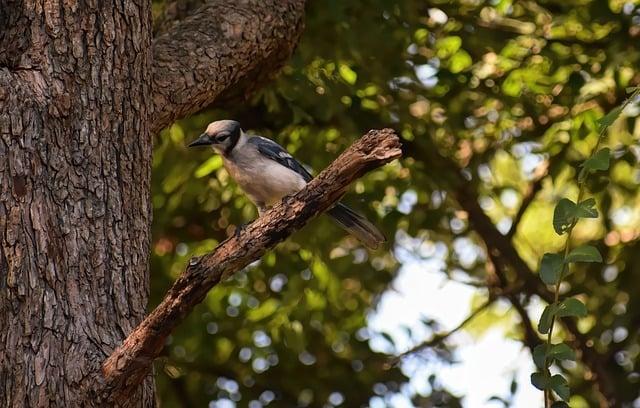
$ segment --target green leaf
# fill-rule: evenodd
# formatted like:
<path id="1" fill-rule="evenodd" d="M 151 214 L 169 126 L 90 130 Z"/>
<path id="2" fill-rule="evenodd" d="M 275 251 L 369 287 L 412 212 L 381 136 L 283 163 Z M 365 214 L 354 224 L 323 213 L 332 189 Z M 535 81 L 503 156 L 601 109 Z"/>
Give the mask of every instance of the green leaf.
<path id="1" fill-rule="evenodd" d="M 551 377 L 548 384 L 549 386 L 561 399 L 566 400 L 570 399 L 570 391 L 568 386 L 567 381 L 562 375 L 556 374 Z"/>
<path id="2" fill-rule="evenodd" d="M 598 218 L 598 212 L 596 208 L 595 209 L 596 202 L 594 198 L 589 198 L 577 204 L 576 212 L 576 216 L 580 218 Z"/>
<path id="3" fill-rule="evenodd" d="M 634 92 L 639 89 L 640 89 L 640 87 L 627 87 L 626 89 L 626 93 L 630 94 Z"/>
<path id="4" fill-rule="evenodd" d="M 586 160 L 582 165 L 583 168 L 580 174 L 580 179 L 584 179 L 587 173 L 592 173 L 598 171 L 604 171 L 609 169 L 610 163 L 610 148 L 603 148 L 597 152 L 591 157 Z"/>
<path id="5" fill-rule="evenodd" d="M 551 406 L 551 408 L 570 408 L 568 404 L 566 402 L 562 401 L 555 401 Z"/>
<path id="6" fill-rule="evenodd" d="M 548 334 L 551 324 L 551 322 L 557 311 L 557 304 L 551 304 L 546 306 L 542 314 L 538 323 L 538 331 L 543 334 Z"/>
<path id="7" fill-rule="evenodd" d="M 473 62 L 471 56 L 467 52 L 463 50 L 459 50 L 450 58 L 449 65 L 449 71 L 453 73 L 458 73 L 471 66 Z"/>
<path id="8" fill-rule="evenodd" d="M 601 131 L 605 128 L 611 126 L 618 118 L 622 112 L 623 109 L 622 106 L 619 106 L 613 109 L 603 117 L 598 120 L 597 122 L 599 125 Z"/>
<path id="9" fill-rule="evenodd" d="M 596 203 L 594 198 L 587 199 L 577 204 L 566 198 L 562 198 L 557 204 L 554 210 L 553 224 L 555 232 L 559 235 L 566 233 L 577 222 L 578 218 L 597 218 L 599 212 L 594 208 Z"/>
<path id="10" fill-rule="evenodd" d="M 545 368 L 545 364 L 547 344 L 546 343 L 542 343 L 535 347 L 532 354 L 533 359 L 535 364 L 537 368 L 543 369 Z"/>
<path id="11" fill-rule="evenodd" d="M 206 176 L 223 166 L 221 155 L 212 155 L 212 156 L 198 167 L 195 171 L 195 178 L 201 178 Z"/>
<path id="12" fill-rule="evenodd" d="M 545 364 L 545 360 L 548 360 L 549 364 L 554 360 L 568 360 L 575 361 L 576 357 L 574 350 L 564 343 L 554 344 L 549 347 L 546 343 L 542 343 L 534 348 L 532 355 L 535 365 L 540 369 L 546 369 Z"/>
<path id="13" fill-rule="evenodd" d="M 548 358 L 551 358 L 557 360 L 568 360 L 575 361 L 576 358 L 575 351 L 569 347 L 566 343 L 558 343 L 560 344 L 555 344 L 551 346 L 546 354 Z"/>
<path id="14" fill-rule="evenodd" d="M 555 231 L 559 236 L 565 233 L 576 223 L 576 204 L 572 201 L 566 198 L 562 198 L 557 204 L 554 210 L 553 225 Z"/>
<path id="15" fill-rule="evenodd" d="M 544 390 L 546 388 L 547 382 L 545 377 L 543 373 L 539 372 L 536 372 L 531 374 L 531 384 L 540 390 Z"/>
<path id="16" fill-rule="evenodd" d="M 304 351 L 305 347 L 305 341 L 302 324 L 298 321 L 293 321 L 283 327 L 284 333 L 284 339 L 287 346 L 291 349 L 298 353 Z"/>
<path id="17" fill-rule="evenodd" d="M 251 310 L 247 312 L 247 319 L 250 321 L 256 322 L 270 316 L 277 311 L 280 305 L 280 302 L 274 299 L 268 299 L 255 309 Z"/>
<path id="18" fill-rule="evenodd" d="M 559 303 L 556 308 L 555 313 L 559 317 L 569 317 L 567 316 L 576 317 L 583 317 L 587 315 L 587 309 L 585 305 L 580 300 L 573 298 L 567 298 Z"/>
<path id="19" fill-rule="evenodd" d="M 357 79 L 357 73 L 351 69 L 348 65 L 344 64 L 340 64 L 339 67 L 339 72 L 340 76 L 344 81 L 350 85 L 354 85 L 356 83 Z"/>
<path id="20" fill-rule="evenodd" d="M 442 59 L 447 58 L 451 56 L 459 50 L 462 44 L 462 40 L 461 37 L 455 36 L 451 36 L 439 39 L 435 43 L 435 47 L 437 51 L 437 56 Z"/>
<path id="21" fill-rule="evenodd" d="M 560 277 L 563 267 L 563 259 L 561 255 L 549 253 L 545 253 L 541 261 L 540 268 L 540 277 L 543 282 L 548 285 L 556 284 Z"/>
<path id="22" fill-rule="evenodd" d="M 583 245 L 573 249 L 569 254 L 565 260 L 566 263 L 575 262 L 602 262 L 602 257 L 599 252 L 595 247 L 588 245 Z"/>

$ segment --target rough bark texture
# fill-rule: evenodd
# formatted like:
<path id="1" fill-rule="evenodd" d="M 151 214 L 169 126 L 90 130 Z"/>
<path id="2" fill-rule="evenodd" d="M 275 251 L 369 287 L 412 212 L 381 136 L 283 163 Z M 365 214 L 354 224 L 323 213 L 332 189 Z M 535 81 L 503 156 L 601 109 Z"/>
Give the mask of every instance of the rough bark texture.
<path id="1" fill-rule="evenodd" d="M 294 196 L 285 198 L 284 202 L 277 205 L 260 218 L 249 225 L 238 234 L 220 244 L 213 252 L 202 257 L 192 259 L 185 271 L 168 292 L 161 304 L 129 335 L 122 346 L 115 351 L 103 365 L 105 383 L 98 384 L 97 395 L 105 401 L 121 400 L 137 387 L 164 346 L 166 338 L 193 308 L 204 299 L 207 292 L 214 286 L 257 259 L 267 250 L 303 226 L 317 214 L 331 207 L 343 194 L 348 185 L 366 172 L 399 157 L 401 153 L 399 139 L 391 129 L 371 131 L 348 149 L 303 190 Z"/>
<path id="2" fill-rule="evenodd" d="M 265 82 L 291 55 L 303 28 L 304 0 L 224 0 L 206 3 L 192 15 L 177 23 L 154 41 L 153 50 L 153 91 L 154 111 L 151 130 L 158 131 L 170 124 L 176 119 L 196 112 L 216 101 L 218 105 L 229 99 L 242 98 Z"/>
<path id="3" fill-rule="evenodd" d="M 197 15 L 175 26 L 152 45 L 150 0 L 102 1 L 36 0 L 0 0 L 0 328 L 0 407 L 97 406 L 102 404 L 78 392 L 100 372 L 101 364 L 144 317 L 148 293 L 148 266 L 151 212 L 149 202 L 151 135 L 175 119 L 215 101 L 222 93 L 233 93 L 234 87 L 246 92 L 245 80 L 265 78 L 290 55 L 302 27 L 303 1 L 214 1 Z M 126 406 L 154 406 L 153 381 L 148 370 L 139 377 L 145 385 L 131 390 Z"/>
<path id="4" fill-rule="evenodd" d="M 0 405 L 4 407 L 89 406 L 78 401 L 78 387 L 143 318 L 147 301 L 150 211 L 149 196 L 151 141 L 148 122 L 151 73 L 150 3 L 145 1 L 74 3 L 63 1 L 23 1 L 4 1 L 0 6 L 0 203 L 0 328 Z M 140 406 L 154 405 L 151 377 L 131 398 Z"/>

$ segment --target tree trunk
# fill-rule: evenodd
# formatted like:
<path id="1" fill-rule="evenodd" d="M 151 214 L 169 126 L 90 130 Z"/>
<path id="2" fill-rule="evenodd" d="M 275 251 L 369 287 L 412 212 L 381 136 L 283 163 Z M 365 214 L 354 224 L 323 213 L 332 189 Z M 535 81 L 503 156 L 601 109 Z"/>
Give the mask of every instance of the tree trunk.
<path id="1" fill-rule="evenodd" d="M 102 362 L 144 317 L 148 294 L 148 282 L 151 209 L 149 202 L 151 143 L 148 119 L 150 108 L 151 24 L 149 2 L 87 2 L 81 5 L 70 1 L 8 1 L 0 6 L 0 67 L 0 158 L 0 328 L 0 406 L 79 406 L 78 390 L 84 378 L 99 369 Z M 151 376 L 130 400 L 137 406 L 155 405 Z"/>
<path id="2" fill-rule="evenodd" d="M 165 32 L 157 43 L 152 42 L 150 0 L 99 1 L 47 0 L 0 0 L 0 407 L 99 406 L 90 396 L 91 382 L 102 375 L 101 365 L 144 318 L 149 288 L 149 254 L 151 211 L 149 195 L 153 132 L 215 101 L 219 95 L 244 93 L 288 59 L 302 31 L 304 0 L 214 0 L 194 17 Z M 145 407 L 155 405 L 152 376 L 148 371 L 143 383 L 127 399 L 126 406 Z M 174 89 L 150 86 L 168 74 L 181 78 Z"/>

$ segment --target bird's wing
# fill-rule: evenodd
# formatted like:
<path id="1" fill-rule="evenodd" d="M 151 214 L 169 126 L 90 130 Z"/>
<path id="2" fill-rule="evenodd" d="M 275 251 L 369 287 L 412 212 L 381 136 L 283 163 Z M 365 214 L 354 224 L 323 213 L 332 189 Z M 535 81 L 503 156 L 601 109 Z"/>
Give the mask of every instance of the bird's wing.
<path id="1" fill-rule="evenodd" d="M 248 143 L 255 145 L 260 153 L 263 155 L 294 171 L 303 177 L 305 181 L 309 182 L 313 177 L 305 168 L 282 147 L 272 140 L 259 136 L 254 136 L 248 139 Z"/>

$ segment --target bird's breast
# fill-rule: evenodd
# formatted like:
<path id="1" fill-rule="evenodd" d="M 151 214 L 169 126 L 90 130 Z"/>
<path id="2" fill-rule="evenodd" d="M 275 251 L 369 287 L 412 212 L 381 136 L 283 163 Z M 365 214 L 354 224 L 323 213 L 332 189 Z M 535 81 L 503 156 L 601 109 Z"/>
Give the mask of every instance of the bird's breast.
<path id="1" fill-rule="evenodd" d="M 254 203 L 263 203 L 268 206 L 271 206 L 278 202 L 285 196 L 293 194 L 302 189 L 306 184 L 303 178 L 296 172 L 272 160 L 259 157 L 235 158 L 235 160 L 224 159 L 223 162 L 227 171 Z"/>

